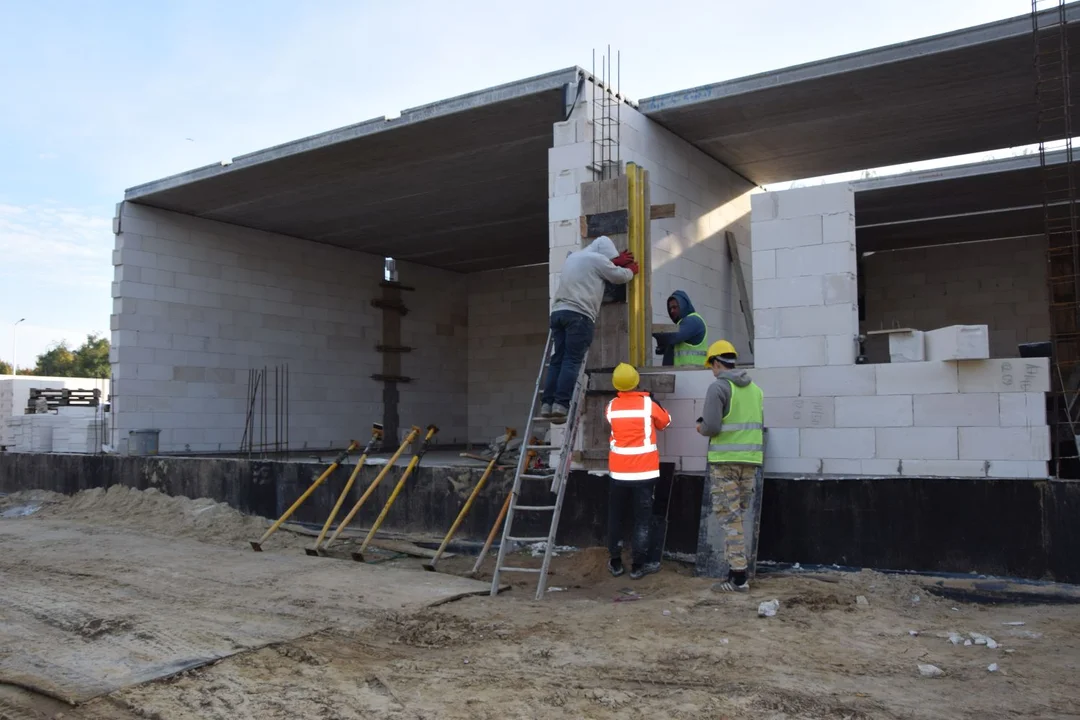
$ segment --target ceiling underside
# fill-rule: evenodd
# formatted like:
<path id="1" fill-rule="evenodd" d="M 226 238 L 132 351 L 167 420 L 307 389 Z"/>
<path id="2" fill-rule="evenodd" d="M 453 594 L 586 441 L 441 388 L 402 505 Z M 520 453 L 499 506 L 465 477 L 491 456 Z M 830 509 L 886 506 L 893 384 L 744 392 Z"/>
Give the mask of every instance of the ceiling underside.
<path id="1" fill-rule="evenodd" d="M 643 100 L 639 106 L 643 113 L 757 184 L 767 184 L 1037 143 L 1032 28 L 1030 15 L 946 34 Z M 1080 73 L 1080 2 L 1066 6 L 1069 29 L 1072 73 Z"/>
<path id="2" fill-rule="evenodd" d="M 1044 228 L 1040 159 L 1036 154 L 1020 157 L 852 183 L 855 193 L 857 238 L 860 251 L 882 251 L 949 243 L 1042 235 Z M 1064 152 L 1046 156 L 1048 164 L 1057 165 L 1064 161 Z"/>
<path id="3" fill-rule="evenodd" d="M 565 119 L 566 85 L 578 82 L 578 69 L 571 69 L 401 113 L 401 119 L 387 121 L 382 118 L 234 159 L 230 166 L 213 166 L 127 190 L 126 200 L 219 221 L 461 272 L 470 272 L 548 262 L 548 150 L 552 144 L 553 123 Z"/>

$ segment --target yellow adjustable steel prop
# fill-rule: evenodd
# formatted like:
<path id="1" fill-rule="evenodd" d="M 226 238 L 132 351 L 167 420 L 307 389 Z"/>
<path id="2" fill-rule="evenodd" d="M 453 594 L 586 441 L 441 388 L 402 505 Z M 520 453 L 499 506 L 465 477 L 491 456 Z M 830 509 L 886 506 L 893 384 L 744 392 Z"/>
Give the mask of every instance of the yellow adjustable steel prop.
<path id="1" fill-rule="evenodd" d="M 516 430 L 512 428 L 507 428 L 507 432 L 499 444 L 496 453 L 487 466 L 483 474 L 462 508 L 432 559 L 423 565 L 425 570 L 434 571 L 436 564 L 471 508 L 476 498 L 485 485 L 489 477 L 507 445 L 516 435 Z"/>
<path id="2" fill-rule="evenodd" d="M 414 441 L 421 431 L 419 427 L 413 426 L 398 449 L 350 511 L 323 546 L 317 550 L 318 554 L 323 555 L 328 547 L 332 544 L 344 528 L 348 526 L 369 497 L 393 467 L 395 463 L 409 445 Z"/>
<path id="3" fill-rule="evenodd" d="M 258 541 L 251 541 L 250 544 L 254 551 L 262 552 L 261 546 L 296 510 L 338 467 L 359 444 L 355 441 L 351 441 L 347 449 L 340 454 L 333 462 L 292 505 L 283 514 L 266 532 Z"/>
<path id="4" fill-rule="evenodd" d="M 646 317 L 646 295 L 649 278 L 648 250 L 645 243 L 645 231 L 647 221 L 647 209 L 645 205 L 646 180 L 644 168 L 634 163 L 627 163 L 626 169 L 628 188 L 628 249 L 634 256 L 641 270 L 629 283 L 627 296 L 629 319 L 629 341 L 628 345 L 630 364 L 636 367 L 645 367 L 648 347 L 646 325 L 652 319 Z"/>
<path id="5" fill-rule="evenodd" d="M 490 549 L 508 512 L 513 495 L 512 491 L 507 496 L 487 538 L 483 547 L 480 552 L 476 561 L 468 576 L 473 577 L 479 575 L 480 568 Z M 524 466 L 527 470 L 537 455 L 537 451 L 531 450 L 527 453 L 526 461 Z M 534 438 L 531 443 L 539 442 Z"/>
<path id="6" fill-rule="evenodd" d="M 358 551 L 352 553 L 353 559 L 359 562 L 364 562 L 363 553 L 386 517 L 391 507 L 403 488 L 407 480 L 426 452 L 431 440 L 438 431 L 437 426 L 431 425 L 427 427 L 427 433 L 419 450 L 410 461 L 403 474 L 388 499 L 380 514 L 372 526 Z"/>
<path id="7" fill-rule="evenodd" d="M 361 471 L 368 456 L 383 436 L 383 425 L 375 423 L 372 430 L 372 436 L 359 459 L 344 488 L 340 494 L 333 508 L 323 526 L 313 546 L 305 549 L 306 554 L 317 557 L 319 548 L 332 523 L 343 504 L 355 481 Z"/>

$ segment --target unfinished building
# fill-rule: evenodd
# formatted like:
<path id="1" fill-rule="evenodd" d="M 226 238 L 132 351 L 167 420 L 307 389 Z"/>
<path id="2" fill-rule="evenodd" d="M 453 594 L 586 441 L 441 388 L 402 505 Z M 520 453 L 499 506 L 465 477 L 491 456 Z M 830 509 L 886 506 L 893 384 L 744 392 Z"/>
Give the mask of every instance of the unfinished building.
<path id="1" fill-rule="evenodd" d="M 593 184 L 622 176 L 629 162 L 648 172 L 647 310 L 597 338 L 591 369 L 604 371 L 628 352 L 627 340 L 668 322 L 664 301 L 676 289 L 686 291 L 708 324 L 710 339 L 729 338 L 766 394 L 767 452 L 761 556 L 776 559 L 1078 577 L 1065 542 L 1046 543 L 1064 528 L 1065 513 L 1043 513 L 1071 489 L 1031 481 L 1075 476 L 1076 227 L 1060 230 L 1075 206 L 1071 148 L 901 175 L 761 193 L 768 184 L 1071 138 L 1071 112 L 1055 114 L 1054 74 L 1032 66 L 1032 18 L 1024 17 L 631 103 L 581 68 L 571 68 L 372 120 L 129 189 L 117 210 L 113 328 L 112 440 L 122 456 L 130 432 L 158 429 L 160 453 L 289 459 L 340 449 L 381 421 L 391 448 L 414 426 L 438 425 L 437 443 L 449 449 L 486 444 L 507 427 L 523 427 L 546 338 L 549 303 L 566 256 L 599 234 Z M 674 417 L 661 442 L 663 473 L 675 477 L 669 550 L 694 552 L 706 442 L 694 429 L 710 372 L 660 367 L 649 346 L 636 362 Z M 237 490 L 214 490 L 246 510 L 277 514 L 311 473 L 297 464 L 236 462 Z M 1005 549 L 966 524 L 953 539 L 943 522 L 906 539 L 898 522 L 864 522 L 865 516 L 907 518 L 975 497 L 981 517 L 1031 525 L 1019 548 Z M 601 533 L 604 489 L 582 472 L 564 534 L 588 543 Z M 443 484 L 421 481 L 413 486 L 408 522 L 446 526 L 460 499 Z M 604 429 L 593 411 L 576 448 L 578 467 L 603 474 Z M 1045 38 L 1070 40 L 1080 26 L 1080 6 L 1043 16 Z M 482 501 L 464 535 L 484 534 L 502 497 Z M 955 540 L 956 557 L 938 559 L 924 549 Z M 1077 60 L 1059 50 L 1060 76 L 1076 70 Z M 309 521 L 328 508 L 320 492 Z"/>

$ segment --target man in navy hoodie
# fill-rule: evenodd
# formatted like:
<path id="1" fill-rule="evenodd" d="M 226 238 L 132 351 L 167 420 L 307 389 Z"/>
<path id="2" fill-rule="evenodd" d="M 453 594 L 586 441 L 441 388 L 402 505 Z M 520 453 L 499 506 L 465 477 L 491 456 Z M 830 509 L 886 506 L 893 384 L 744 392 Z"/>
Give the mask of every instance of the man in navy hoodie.
<path id="1" fill-rule="evenodd" d="M 707 328 L 704 318 L 696 312 L 687 294 L 681 290 L 677 290 L 668 298 L 667 305 L 669 317 L 677 326 L 676 332 L 667 333 L 652 333 L 657 345 L 656 355 L 663 355 L 663 365 L 680 367 L 689 366 L 700 368 L 705 364 L 708 345 Z"/>

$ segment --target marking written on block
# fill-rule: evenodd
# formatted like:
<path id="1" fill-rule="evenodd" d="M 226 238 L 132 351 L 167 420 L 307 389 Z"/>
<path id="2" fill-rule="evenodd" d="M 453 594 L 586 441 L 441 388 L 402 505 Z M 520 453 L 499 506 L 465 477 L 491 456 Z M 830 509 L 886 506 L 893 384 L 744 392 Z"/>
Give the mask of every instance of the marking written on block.
<path id="1" fill-rule="evenodd" d="M 823 402 L 819 400 L 806 401 L 797 399 L 793 402 L 794 410 L 792 420 L 799 421 L 805 417 L 812 426 L 820 426 L 825 422 L 826 414 L 826 410 Z"/>
<path id="2" fill-rule="evenodd" d="M 1029 363 L 1025 363 L 1022 368 L 1014 368 L 1012 363 L 1008 362 L 1003 362 L 1001 366 L 1001 380 L 1003 385 L 1007 387 L 1012 387 L 1015 378 L 1019 383 L 1020 388 L 1024 393 L 1032 390 L 1037 379 L 1041 366 Z"/>

